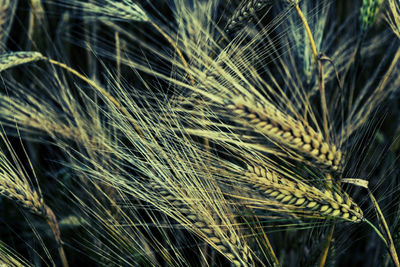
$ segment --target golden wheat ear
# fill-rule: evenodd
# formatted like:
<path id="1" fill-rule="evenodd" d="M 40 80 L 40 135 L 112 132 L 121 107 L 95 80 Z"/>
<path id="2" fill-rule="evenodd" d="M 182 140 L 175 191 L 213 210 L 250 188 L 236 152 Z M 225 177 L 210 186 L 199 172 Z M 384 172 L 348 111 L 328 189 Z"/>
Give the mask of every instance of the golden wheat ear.
<path id="1" fill-rule="evenodd" d="M 271 210 L 277 210 L 296 217 L 312 217 L 324 219 L 329 218 L 333 218 L 358 223 L 363 220 L 363 213 L 356 203 L 352 200 L 350 196 L 338 188 L 332 189 L 320 189 L 314 186 L 306 184 L 302 182 L 286 178 L 264 167 L 258 166 L 248 166 L 248 170 L 243 173 L 254 192 L 254 196 L 259 196 L 253 199 L 248 198 L 244 200 L 250 204 L 254 204 L 260 201 L 275 207 Z"/>
<path id="2" fill-rule="evenodd" d="M 151 185 L 152 189 L 163 199 L 167 201 L 170 206 L 175 209 L 190 222 L 186 227 L 190 231 L 196 234 L 227 258 L 235 266 L 242 267 L 254 265 L 252 256 L 249 247 L 240 240 L 238 235 L 228 229 L 225 230 L 223 226 L 223 222 L 216 218 L 210 219 L 204 214 L 200 214 L 192 207 L 177 198 L 162 186 L 152 181 Z"/>
<path id="3" fill-rule="evenodd" d="M 271 104 L 264 104 L 258 101 L 252 101 L 244 97 L 232 97 L 230 101 L 225 101 L 225 106 L 235 114 L 241 123 L 245 123 L 270 139 L 274 142 L 287 148 L 293 149 L 297 152 L 303 154 L 309 158 L 313 159 L 317 165 L 336 171 L 342 166 L 342 152 L 334 145 L 327 143 L 321 134 L 316 131 L 310 126 L 303 123 L 280 111 Z"/>
<path id="4" fill-rule="evenodd" d="M 228 21 L 225 27 L 225 32 L 229 32 L 236 28 L 246 25 L 255 13 L 265 8 L 269 5 L 270 5 L 275 1 L 273 0 L 244 0 L 236 10 L 235 10 L 233 14 Z"/>
<path id="5" fill-rule="evenodd" d="M 22 51 L 18 52 L 13 52 L 7 53 L 0 55 L 0 72 L 13 67 L 24 64 L 37 61 L 42 59 L 43 57 L 41 53 L 32 51 Z"/>
<path id="6" fill-rule="evenodd" d="M 12 159 L 12 161 L 10 161 L 4 152 L 0 149 L 0 194 L 14 201 L 27 209 L 31 212 L 44 218 L 50 227 L 58 245 L 58 249 L 62 264 L 65 267 L 69 267 L 62 243 L 61 236 L 56 217 L 52 210 L 44 202 L 40 189 L 35 189 L 31 184 L 34 180 L 29 177 L 27 173 L 7 138 L 0 132 L 0 140 L 2 140 L 9 152 Z M 31 166 L 30 161 L 28 166 Z"/>

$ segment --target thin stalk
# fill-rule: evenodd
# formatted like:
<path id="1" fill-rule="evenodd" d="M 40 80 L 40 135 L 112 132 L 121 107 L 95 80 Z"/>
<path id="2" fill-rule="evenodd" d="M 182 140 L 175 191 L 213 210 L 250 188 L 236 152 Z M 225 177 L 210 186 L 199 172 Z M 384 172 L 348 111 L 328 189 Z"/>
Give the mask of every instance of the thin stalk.
<path id="1" fill-rule="evenodd" d="M 304 26 L 308 36 L 315 61 L 318 66 L 318 73 L 319 80 L 318 78 L 321 100 L 321 104 L 323 115 L 323 124 L 325 135 L 328 141 L 329 136 L 328 119 L 328 111 L 326 101 L 325 90 L 324 79 L 323 66 L 321 61 L 319 60 L 318 53 L 312 33 L 308 23 L 305 17 L 298 4 L 296 4 L 295 7 L 298 14 Z"/>
<path id="2" fill-rule="evenodd" d="M 376 228 L 375 225 L 372 224 L 369 220 L 365 219 L 364 220 L 377 234 L 385 244 L 387 246 L 388 244 L 385 238 L 379 230 L 379 229 Z"/>
<path id="3" fill-rule="evenodd" d="M 274 263 L 273 267 L 279 267 L 281 266 L 277 257 L 267 236 L 264 230 L 263 231 L 263 227 L 260 227 L 261 230 L 263 234 L 265 242 L 266 242 L 267 249 Z M 260 225 L 260 223 L 257 217 L 255 217 L 259 225 Z"/>
<path id="4" fill-rule="evenodd" d="M 121 52 L 120 41 L 119 32 L 116 31 L 115 34 L 115 44 L 116 52 L 115 50 L 116 55 L 116 59 L 117 75 L 117 82 L 118 86 L 120 86 L 121 78 Z"/>
<path id="5" fill-rule="evenodd" d="M 324 75 L 324 70 L 322 62 L 319 59 L 318 61 L 318 77 L 321 99 L 321 103 L 323 114 L 323 124 L 325 135 L 326 141 L 329 142 L 329 137 L 328 118 L 328 110 L 326 100 L 325 88 Z"/>
<path id="6" fill-rule="evenodd" d="M 318 266 L 320 267 L 324 267 L 325 266 L 327 257 L 329 252 L 330 244 L 331 244 L 335 228 L 335 225 L 333 224 L 330 229 L 330 230 L 329 234 L 325 240 L 324 245 L 322 249 L 322 252 L 319 264 Z M 332 177 L 330 173 L 326 174 L 327 180 L 327 185 L 330 187 L 332 187 Z M 341 185 L 340 180 L 338 183 L 339 187 Z"/>
<path id="7" fill-rule="evenodd" d="M 379 220 L 381 221 L 381 225 L 383 225 L 383 229 L 385 232 L 387 236 L 387 242 L 386 244 L 388 248 L 389 252 L 396 267 L 400 267 L 400 263 L 398 257 L 394 244 L 390 231 L 384 216 L 380 208 L 378 203 L 370 190 L 368 188 L 368 193 L 371 200 L 376 210 L 378 219 Z"/>
<path id="8" fill-rule="evenodd" d="M 57 61 L 44 56 L 43 55 L 42 59 L 52 64 L 60 67 L 66 70 L 77 77 L 84 81 L 97 90 L 105 97 L 116 106 L 117 110 L 118 109 L 124 114 L 140 136 L 144 137 L 143 133 L 130 117 L 130 115 L 128 111 L 122 106 L 118 100 L 117 100 L 103 88 L 97 84 L 97 83 L 81 74 L 77 71 L 63 63 Z"/>
<path id="9" fill-rule="evenodd" d="M 65 253 L 63 246 L 63 243 L 61 237 L 61 232 L 60 232 L 58 223 L 55 215 L 53 211 L 46 205 L 44 205 L 45 215 L 46 221 L 49 226 L 50 227 L 52 232 L 55 237 L 57 244 L 58 250 L 62 264 L 63 267 L 67 267 L 69 266 Z"/>
<path id="10" fill-rule="evenodd" d="M 329 234 L 326 239 L 324 243 L 324 245 L 322 251 L 323 251 L 321 257 L 320 261 L 318 266 L 320 267 L 324 267 L 326 263 L 327 258 L 329 251 L 330 246 L 333 236 L 334 231 L 335 229 L 335 225 L 332 225 L 331 229 L 330 230 Z"/>
<path id="11" fill-rule="evenodd" d="M 380 93 L 387 84 L 388 81 L 400 57 L 400 46 L 397 50 L 395 55 L 389 68 L 385 74 L 382 81 L 381 81 L 377 90 L 376 93 Z"/>
<path id="12" fill-rule="evenodd" d="M 305 17 L 298 4 L 296 4 L 295 8 L 306 30 L 308 37 L 310 41 L 311 46 L 314 57 L 316 64 L 318 61 L 318 54 L 313 36 L 312 35 L 311 30 Z"/>

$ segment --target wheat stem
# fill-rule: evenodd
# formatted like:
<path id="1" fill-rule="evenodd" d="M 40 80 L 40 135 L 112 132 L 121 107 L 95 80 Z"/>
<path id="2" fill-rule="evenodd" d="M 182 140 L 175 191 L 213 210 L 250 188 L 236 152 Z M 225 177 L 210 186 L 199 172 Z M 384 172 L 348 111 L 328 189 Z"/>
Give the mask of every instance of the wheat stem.
<path id="1" fill-rule="evenodd" d="M 51 229 L 56 240 L 58 247 L 59 254 L 62 262 L 63 267 L 67 267 L 69 266 L 65 253 L 63 246 L 63 243 L 61 239 L 61 235 L 56 217 L 54 213 L 51 209 L 51 208 L 44 204 L 44 209 L 46 221 Z"/>
<path id="2" fill-rule="evenodd" d="M 310 43 L 312 50 L 314 56 L 315 62 L 318 66 L 319 84 L 321 99 L 321 104 L 323 116 L 323 124 L 325 135 L 328 141 L 329 136 L 328 119 L 328 111 L 326 101 L 325 91 L 324 78 L 324 72 L 322 63 L 319 59 L 317 50 L 315 42 L 308 23 L 305 17 L 298 4 L 297 3 L 295 7 L 299 16 L 302 21 L 307 33 Z"/>
<path id="3" fill-rule="evenodd" d="M 306 30 L 311 46 L 314 57 L 316 64 L 318 61 L 318 54 L 313 36 L 312 35 L 311 30 L 307 21 L 305 17 L 298 4 L 296 4 L 295 7 L 298 14 Z"/>
<path id="4" fill-rule="evenodd" d="M 115 47 L 116 59 L 117 77 L 117 83 L 119 87 L 121 83 L 121 52 L 120 41 L 119 32 L 116 31 L 115 34 Z"/>
<path id="5" fill-rule="evenodd" d="M 335 229 L 335 225 L 332 225 L 330 229 L 329 235 L 327 237 L 324 243 L 323 250 L 322 248 L 323 253 L 322 253 L 320 261 L 318 266 L 320 267 L 324 267 L 326 263 L 327 258 L 329 251 L 330 246 L 333 236 L 334 231 Z"/>
<path id="6" fill-rule="evenodd" d="M 374 206 L 377 213 L 377 216 L 383 226 L 383 229 L 387 236 L 387 240 L 386 244 L 387 246 L 392 259 L 396 267 L 400 267 L 400 265 L 398 257 L 390 231 L 384 216 L 381 210 L 377 201 L 370 190 L 368 188 L 368 194 Z"/>
<path id="7" fill-rule="evenodd" d="M 264 227 L 260 227 L 261 230 L 265 240 L 267 249 L 273 261 L 274 267 L 279 267 L 281 266 L 278 259 L 270 242 L 269 239 L 266 234 L 263 228 Z M 255 218 L 256 220 L 259 225 L 260 225 L 259 219 L 256 216 Z"/>

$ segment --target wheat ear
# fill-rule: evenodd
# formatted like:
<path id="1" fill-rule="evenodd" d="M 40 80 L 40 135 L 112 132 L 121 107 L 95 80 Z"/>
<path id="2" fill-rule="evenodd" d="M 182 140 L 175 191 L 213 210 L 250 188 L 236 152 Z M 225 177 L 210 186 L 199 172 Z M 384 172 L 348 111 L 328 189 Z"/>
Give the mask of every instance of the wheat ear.
<path id="1" fill-rule="evenodd" d="M 9 68 L 14 67 L 19 65 L 37 61 L 42 59 L 42 57 L 41 53 L 32 51 L 22 51 L 20 52 L 13 52 L 7 53 L 0 55 L 0 72 Z"/>
<path id="2" fill-rule="evenodd" d="M 269 4 L 273 2 L 273 0 L 244 0 L 240 5 L 235 11 L 231 17 L 228 21 L 225 28 L 225 31 L 228 32 L 237 27 L 246 24 L 254 13 L 264 8 Z"/>
<path id="3" fill-rule="evenodd" d="M 249 98 L 236 96 L 225 102 L 226 108 L 232 111 L 243 122 L 245 122 L 262 134 L 281 145 L 291 148 L 315 160 L 317 164 L 327 167 L 335 171 L 341 167 L 342 163 L 342 153 L 335 145 L 329 144 L 324 140 L 322 134 L 316 132 L 312 127 L 294 119 L 290 116 L 285 114 L 270 104 L 264 104 L 258 101 L 249 101 Z"/>
<path id="4" fill-rule="evenodd" d="M 360 10 L 360 18 L 361 28 L 363 32 L 367 31 L 373 24 L 377 18 L 378 16 L 379 11 L 384 1 L 385 0 L 363 0 L 363 2 L 362 6 Z"/>
<path id="5" fill-rule="evenodd" d="M 244 174 L 254 190 L 277 206 L 282 207 L 289 213 L 293 213 L 293 215 L 302 214 L 309 214 L 318 218 L 325 218 L 330 217 L 358 223 L 363 220 L 363 212 L 345 192 L 340 192 L 339 188 L 335 190 L 329 189 L 320 189 L 302 182 L 287 179 L 261 166 L 248 166 L 248 170 Z"/>
<path id="6" fill-rule="evenodd" d="M 185 216 L 186 219 L 190 221 L 191 225 L 195 227 L 187 229 L 196 233 L 195 228 L 199 230 L 205 241 L 215 248 L 236 266 L 253 266 L 253 260 L 247 245 L 242 243 L 237 236 L 229 231 L 230 230 L 221 232 L 221 228 L 218 223 L 214 222 L 217 220 L 209 221 L 204 217 L 198 214 L 188 205 L 171 194 L 168 190 L 154 182 L 150 183 L 152 189 L 165 200 L 168 201 L 168 204 Z"/>
<path id="7" fill-rule="evenodd" d="M 11 163 L 1 149 L 0 152 L 0 194 L 10 199 L 15 201 L 33 213 L 42 217 L 45 218 L 53 233 L 58 245 L 58 249 L 61 260 L 64 267 L 68 267 L 68 263 L 65 254 L 62 243 L 61 236 L 57 221 L 53 212 L 44 202 L 40 192 L 37 191 L 30 185 L 29 180 L 25 171 L 7 139 L 0 133 L 1 138 L 10 152 L 15 164 Z"/>

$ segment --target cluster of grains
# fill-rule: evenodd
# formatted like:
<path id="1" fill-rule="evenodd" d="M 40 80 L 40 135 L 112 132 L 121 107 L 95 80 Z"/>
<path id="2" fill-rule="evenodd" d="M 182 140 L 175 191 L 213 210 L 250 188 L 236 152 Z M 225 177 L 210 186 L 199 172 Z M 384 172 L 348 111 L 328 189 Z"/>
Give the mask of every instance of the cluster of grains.
<path id="1" fill-rule="evenodd" d="M 22 52 L 12 52 L 0 55 L 0 72 L 9 68 L 35 61 L 42 60 L 43 58 L 42 54 L 38 52 L 24 51 Z"/>
<path id="2" fill-rule="evenodd" d="M 115 18 L 119 19 L 124 20 L 138 21 L 147 22 L 149 19 L 145 11 L 137 4 L 133 1 L 125 0 L 118 1 L 110 0 L 105 0 L 104 5 L 97 4 L 90 1 L 83 1 L 80 3 L 82 8 L 89 13 L 96 13 L 102 16 L 107 16 L 111 18 Z M 72 1 L 61 0 L 66 2 L 67 4 L 71 4 Z"/>
<path id="3" fill-rule="evenodd" d="M 283 113 L 270 104 L 266 105 L 257 101 L 250 101 L 244 97 L 235 97 L 226 102 L 226 108 L 230 110 L 244 122 L 245 122 L 260 133 L 265 135 L 273 141 L 285 146 L 292 148 L 306 156 L 312 158 L 316 163 L 329 168 L 335 172 L 342 166 L 342 153 L 335 145 L 325 142 L 321 133 L 317 133 L 313 128 Z"/>
<path id="4" fill-rule="evenodd" d="M 162 186 L 152 182 L 151 187 L 155 192 L 165 200 L 169 202 L 167 203 L 186 217 L 195 227 L 199 229 L 209 242 L 215 246 L 221 253 L 231 261 L 234 266 L 242 267 L 249 266 L 253 266 L 253 261 L 250 250 L 246 244 L 243 244 L 236 234 L 232 233 L 229 231 L 224 231 L 223 236 L 221 233 L 222 227 L 220 227 L 221 221 L 219 224 L 215 218 L 211 223 L 205 218 L 196 213 L 189 205 L 178 199 Z"/>
<path id="5" fill-rule="evenodd" d="M 382 0 L 363 0 L 363 4 L 360 11 L 360 17 L 361 27 L 363 31 L 364 31 L 368 30 L 375 21 L 377 17 L 379 9 L 384 1 Z"/>
<path id="6" fill-rule="evenodd" d="M 229 20 L 225 28 L 226 31 L 229 32 L 235 28 L 240 27 L 238 26 L 244 25 L 249 21 L 252 15 L 264 8 L 269 4 L 273 2 L 272 0 L 250 0 L 246 1 L 243 1 L 241 5 L 234 13 Z"/>
<path id="7" fill-rule="evenodd" d="M 326 189 L 320 189 L 302 182 L 290 180 L 283 177 L 262 167 L 249 166 L 245 175 L 249 180 L 255 190 L 266 198 L 276 203 L 276 206 L 283 207 L 293 214 L 300 213 L 310 214 L 313 216 L 323 218 L 332 217 L 358 223 L 363 220 L 363 213 L 361 210 L 345 192 L 340 192 L 338 188 L 336 190 Z"/>
<path id="8" fill-rule="evenodd" d="M 29 184 L 17 178 L 13 180 L 2 167 L 0 170 L 0 194 L 17 202 L 29 210 L 33 213 L 39 215 L 44 215 L 44 209 L 43 211 L 44 204 L 43 200 L 36 191 L 31 188 Z"/>
<path id="9" fill-rule="evenodd" d="M 31 186 L 24 170 L 20 163 L 17 159 L 15 153 L 11 148 L 11 145 L 5 137 L 0 132 L 0 140 L 3 140 L 5 145 L 10 152 L 11 156 L 13 159 L 14 164 L 8 160 L 7 155 L 0 149 L 0 195 L 4 196 L 17 202 L 32 212 L 38 215 L 42 215 L 45 214 L 44 203 L 43 198 Z"/>

